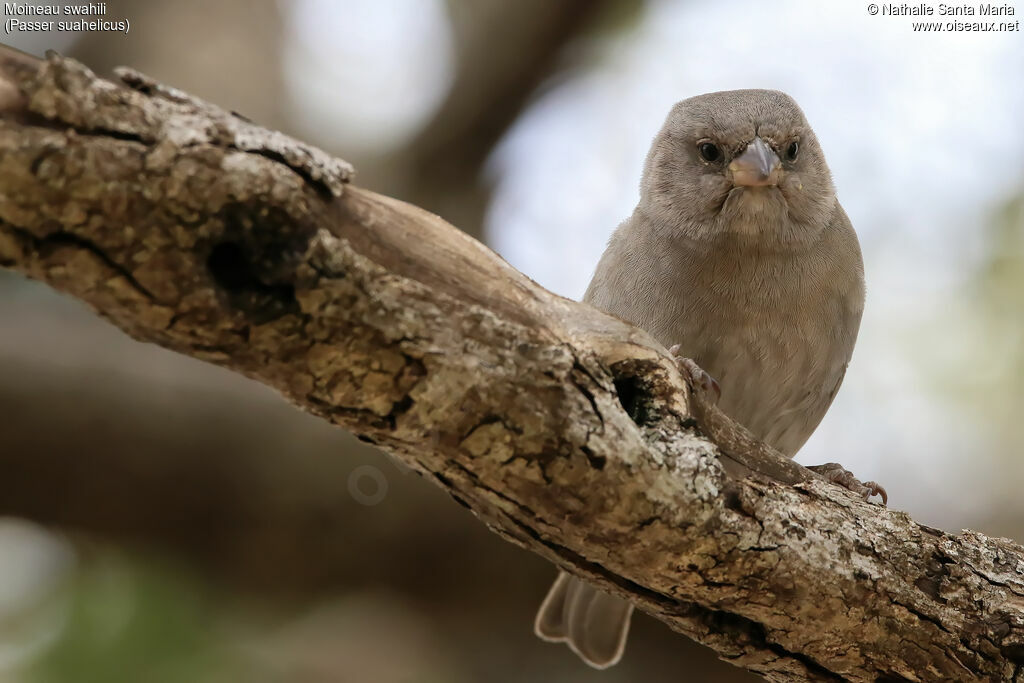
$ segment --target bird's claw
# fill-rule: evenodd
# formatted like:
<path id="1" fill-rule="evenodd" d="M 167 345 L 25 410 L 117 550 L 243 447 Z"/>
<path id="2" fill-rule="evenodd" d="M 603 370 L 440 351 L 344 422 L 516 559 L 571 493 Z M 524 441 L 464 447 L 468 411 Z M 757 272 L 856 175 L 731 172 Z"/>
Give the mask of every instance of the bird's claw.
<path id="1" fill-rule="evenodd" d="M 721 396 L 721 390 L 717 381 L 693 360 L 680 355 L 680 344 L 675 344 L 668 349 L 671 356 L 680 372 L 688 376 L 693 387 L 703 392 L 711 403 L 717 403 Z"/>
<path id="2" fill-rule="evenodd" d="M 827 463 L 822 465 L 812 466 L 808 468 L 824 476 L 827 481 L 843 487 L 860 496 L 866 501 L 873 495 L 879 495 L 882 499 L 882 505 L 887 506 L 887 493 L 883 487 L 873 481 L 861 482 L 850 472 L 837 463 Z"/>

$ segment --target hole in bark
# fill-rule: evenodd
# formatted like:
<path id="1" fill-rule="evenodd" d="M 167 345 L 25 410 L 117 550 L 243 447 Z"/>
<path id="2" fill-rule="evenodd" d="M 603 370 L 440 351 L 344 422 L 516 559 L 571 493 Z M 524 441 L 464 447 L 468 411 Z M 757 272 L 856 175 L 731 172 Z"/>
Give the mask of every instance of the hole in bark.
<path id="1" fill-rule="evenodd" d="M 215 245 L 208 258 L 208 266 L 214 278 L 219 286 L 230 291 L 234 291 L 258 285 L 258 280 L 252 272 L 251 267 L 240 245 L 228 242 Z"/>
<path id="2" fill-rule="evenodd" d="M 730 482 L 723 488 L 722 497 L 724 507 L 733 511 L 739 512 L 743 513 L 743 507 L 739 487 Z"/>
<path id="3" fill-rule="evenodd" d="M 299 309 L 293 286 L 289 284 L 267 284 L 258 277 L 251 258 L 243 246 L 235 242 L 223 242 L 214 246 L 207 259 L 207 266 L 216 284 L 226 292 L 232 306 L 243 311 L 257 324 L 267 323 L 289 313 L 297 313 Z"/>
<path id="4" fill-rule="evenodd" d="M 270 322 L 284 315 L 298 313 L 300 309 L 295 293 L 297 287 L 304 286 L 299 273 L 315 230 L 314 224 L 299 221 L 293 215 L 277 206 L 250 201 L 226 204 L 217 215 L 223 227 L 216 242 L 211 244 L 207 259 L 208 270 L 232 306 L 245 314 L 254 325 Z"/>
<path id="5" fill-rule="evenodd" d="M 620 404 L 633 421 L 640 426 L 650 422 L 650 400 L 640 379 L 635 376 L 620 376 L 613 381 Z"/>
<path id="6" fill-rule="evenodd" d="M 612 364 L 610 368 L 617 397 L 623 409 L 638 426 L 651 426 L 659 422 L 664 416 L 665 401 L 674 393 L 675 389 L 666 379 L 664 369 L 656 362 L 651 360 L 629 359 Z"/>

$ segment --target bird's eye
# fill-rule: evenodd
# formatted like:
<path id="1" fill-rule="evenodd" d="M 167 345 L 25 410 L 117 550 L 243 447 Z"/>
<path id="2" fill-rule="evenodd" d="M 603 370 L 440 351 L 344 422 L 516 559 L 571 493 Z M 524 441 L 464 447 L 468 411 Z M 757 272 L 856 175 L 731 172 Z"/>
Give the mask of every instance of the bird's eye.
<path id="1" fill-rule="evenodd" d="M 798 141 L 792 141 L 789 145 L 786 152 L 786 156 L 789 161 L 793 161 L 796 159 L 799 152 L 799 145 Z"/>
<path id="2" fill-rule="evenodd" d="M 698 145 L 698 149 L 703 159 L 709 162 L 713 162 L 719 159 L 721 155 L 719 148 L 715 144 L 708 142 L 703 142 Z"/>

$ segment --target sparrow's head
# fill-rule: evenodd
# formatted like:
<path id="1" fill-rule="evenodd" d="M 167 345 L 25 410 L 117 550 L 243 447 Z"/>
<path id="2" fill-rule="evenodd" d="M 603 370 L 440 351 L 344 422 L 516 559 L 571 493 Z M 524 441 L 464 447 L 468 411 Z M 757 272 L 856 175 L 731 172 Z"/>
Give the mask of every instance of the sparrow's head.
<path id="1" fill-rule="evenodd" d="M 740 90 L 709 93 L 677 102 L 654 141 L 645 164 L 639 209 L 665 228 L 682 231 L 690 239 L 706 239 L 729 235 L 771 246 L 799 245 L 813 241 L 827 224 L 837 202 L 831 176 L 816 138 L 796 102 L 783 92 L 767 90 Z"/>

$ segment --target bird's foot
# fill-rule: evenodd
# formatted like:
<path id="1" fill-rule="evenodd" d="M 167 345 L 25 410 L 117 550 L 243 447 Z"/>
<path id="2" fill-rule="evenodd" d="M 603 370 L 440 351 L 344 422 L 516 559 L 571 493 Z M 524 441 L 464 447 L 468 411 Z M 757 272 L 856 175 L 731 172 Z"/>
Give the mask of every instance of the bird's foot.
<path id="1" fill-rule="evenodd" d="M 675 344 L 668 349 L 679 371 L 688 377 L 694 389 L 703 393 L 705 398 L 713 405 L 721 398 L 721 390 L 718 382 L 692 359 L 680 356 L 680 344 Z"/>
<path id="2" fill-rule="evenodd" d="M 841 486 L 862 497 L 865 501 L 874 495 L 879 495 L 882 499 L 883 506 L 887 505 L 887 493 L 883 487 L 873 481 L 861 482 L 850 472 L 837 463 L 827 463 L 821 465 L 811 466 L 807 468 L 824 476 L 827 481 Z"/>

